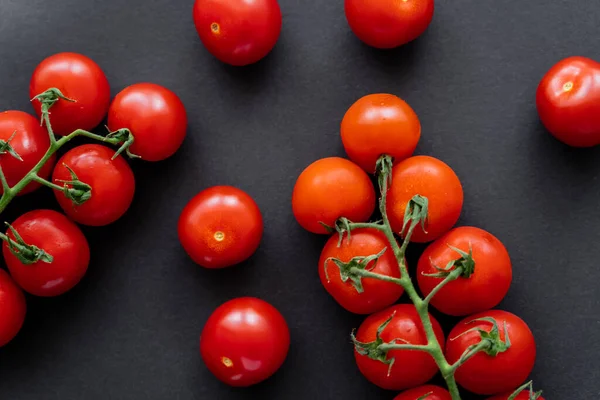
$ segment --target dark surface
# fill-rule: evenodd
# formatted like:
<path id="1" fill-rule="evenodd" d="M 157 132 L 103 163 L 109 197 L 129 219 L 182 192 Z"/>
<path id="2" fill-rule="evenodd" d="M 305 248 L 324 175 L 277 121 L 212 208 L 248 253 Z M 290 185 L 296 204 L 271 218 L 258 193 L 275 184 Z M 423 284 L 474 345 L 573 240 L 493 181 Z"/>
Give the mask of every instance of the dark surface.
<path id="1" fill-rule="evenodd" d="M 190 116 L 188 138 L 174 158 L 158 164 L 133 162 L 138 186 L 135 200 L 127 216 L 110 227 L 85 230 L 94 253 L 88 274 L 77 288 L 59 299 L 28 299 L 29 312 L 25 328 L 14 342 L 0 350 L 0 398 L 4 400 L 91 399 L 391 399 L 395 393 L 381 391 L 364 380 L 355 365 L 347 334 L 363 320 L 341 310 L 320 286 L 316 263 L 324 239 L 300 230 L 292 217 L 290 199 L 296 176 L 315 158 L 343 154 L 338 127 L 345 110 L 360 96 L 374 92 L 396 93 L 411 104 L 422 120 L 423 134 L 417 153 L 439 157 L 455 169 L 465 188 L 465 207 L 460 223 L 485 228 L 505 242 L 514 263 L 514 283 L 501 308 L 517 313 L 529 323 L 538 341 L 538 358 L 533 377 L 551 400 L 590 399 L 600 394 L 600 341 L 596 332 L 598 326 L 600 235 L 600 149 L 573 150 L 552 139 L 539 124 L 534 103 L 535 88 L 545 71 L 559 59 L 572 55 L 598 56 L 600 8 L 595 0 L 438 1 L 433 24 L 423 38 L 397 51 L 383 52 L 364 47 L 347 28 L 341 0 L 281 1 L 284 20 L 282 36 L 273 54 L 257 65 L 239 70 L 221 65 L 206 52 L 196 35 L 191 16 L 192 1 L 152 0 L 0 0 L 0 109 L 32 110 L 27 97 L 30 74 L 40 60 L 58 51 L 80 51 L 97 61 L 106 72 L 114 94 L 131 83 L 148 80 L 171 88 L 183 99 Z M 242 295 L 259 296 L 277 306 L 289 322 L 293 344 L 284 368 L 266 383 L 247 390 L 233 390 L 221 384 L 208 373 L 198 355 L 198 334 L 212 310 L 224 301 Z M 181 250 L 176 233 L 177 218 L 185 203 L 202 188 L 225 183 L 245 189 L 255 198 L 264 213 L 265 233 L 259 252 L 247 263 L 225 271 L 207 271 L 195 266 Z M 38 207 L 57 207 L 51 192 L 44 190 L 14 202 L 2 219 L 10 221 L 24 211 Z"/>

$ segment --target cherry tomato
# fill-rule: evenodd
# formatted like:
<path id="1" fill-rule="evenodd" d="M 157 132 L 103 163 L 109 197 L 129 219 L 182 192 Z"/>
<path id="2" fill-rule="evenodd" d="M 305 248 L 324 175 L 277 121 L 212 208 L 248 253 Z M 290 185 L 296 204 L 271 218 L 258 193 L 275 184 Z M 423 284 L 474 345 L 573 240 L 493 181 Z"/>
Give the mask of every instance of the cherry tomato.
<path id="1" fill-rule="evenodd" d="M 50 140 L 48 134 L 45 129 L 40 126 L 39 120 L 29 114 L 19 111 L 5 111 L 0 114 L 0 140 L 8 143 L 20 157 L 22 161 L 14 157 L 6 151 L 0 154 L 0 165 L 6 177 L 8 185 L 12 187 L 28 174 L 31 170 L 44 156 L 50 146 Z M 44 165 L 37 174 L 41 177 L 47 179 L 53 168 L 56 157 L 53 155 Z M 33 182 L 27 185 L 23 190 L 19 192 L 19 195 L 29 193 L 40 187 L 40 184 Z M 3 194 L 3 189 L 0 185 L 0 194 Z"/>
<path id="2" fill-rule="evenodd" d="M 70 181 L 72 178 L 67 166 L 72 169 L 80 180 L 92 187 L 91 198 L 81 205 L 77 206 L 61 192 L 54 191 L 58 202 L 66 214 L 72 219 L 80 224 L 92 226 L 103 226 L 113 223 L 127 211 L 134 197 L 135 183 L 133 172 L 125 160 L 120 156 L 112 160 L 116 150 L 97 144 L 88 144 L 76 147 L 64 154 L 55 167 L 53 174 L 54 183 L 62 185 L 61 181 Z"/>
<path id="3" fill-rule="evenodd" d="M 341 137 L 348 157 L 366 171 L 374 174 L 377 160 L 380 156 L 385 154 L 393 157 L 395 163 L 410 157 L 414 153 L 421 134 L 421 126 L 416 114 L 408 104 L 398 97 L 390 94 L 372 94 L 363 97 L 357 101 L 348 109 L 341 123 Z"/>
<path id="4" fill-rule="evenodd" d="M 542 122 L 552 135 L 565 144 L 576 147 L 590 147 L 600 144 L 600 63 L 585 57 L 570 57 L 560 61 L 548 71 L 539 84 L 536 97 L 537 109 Z"/>
<path id="5" fill-rule="evenodd" d="M 464 196 L 461 182 L 453 170 L 446 164 L 438 159 L 427 156 L 414 156 L 403 161 L 395 166 L 392 172 L 392 183 L 387 195 L 387 209 L 392 229 L 397 233 L 402 231 L 404 216 L 407 204 L 417 194 L 428 198 L 428 219 L 425 225 L 426 234 L 422 229 L 420 223 L 415 229 L 411 239 L 414 242 L 423 243 L 435 240 L 448 231 L 455 225 L 459 218 L 462 210 Z"/>
<path id="6" fill-rule="evenodd" d="M 36 210 L 24 214 L 15 221 L 12 226 L 27 244 L 36 246 L 53 257 L 53 261 L 49 263 L 39 261 L 28 265 L 24 264 L 10 251 L 7 242 L 3 243 L 3 254 L 8 268 L 15 281 L 27 292 L 33 295 L 47 297 L 58 296 L 70 290 L 79 283 L 87 271 L 90 259 L 90 251 L 87 240 L 79 228 L 65 216 L 55 211 L 49 210 Z M 12 239 L 16 239 L 10 230 L 6 234 Z"/>
<path id="7" fill-rule="evenodd" d="M 265 380 L 271 376 L 281 367 L 287 356 L 290 344 L 290 333 L 285 319 L 275 307 L 260 299 L 248 297 L 244 297 L 231 300 L 218 307 L 209 318 L 204 327 L 200 339 L 200 353 L 207 367 L 218 379 L 227 384 L 236 387 L 245 387 L 253 385 Z"/>
<path id="8" fill-rule="evenodd" d="M 257 62 L 270 53 L 278 40 L 282 25 L 282 17 L 280 8 L 277 0 L 196 0 L 194 7 L 193 14 L 196 29 L 202 42 L 209 52 L 222 62 L 236 66 L 243 66 Z"/>
<path id="9" fill-rule="evenodd" d="M 382 49 L 394 48 L 410 42 L 423 34 L 432 21 L 434 10 L 434 0 L 345 0 L 345 14 L 350 27 L 357 37 L 370 46 Z"/>
<path id="10" fill-rule="evenodd" d="M 426 385 L 419 387 L 408 390 L 400 394 L 393 399 L 395 400 L 452 400 L 451 396 L 447 390 L 435 385 Z"/>
<path id="11" fill-rule="evenodd" d="M 515 400 L 534 400 L 531 396 L 530 392 L 527 388 L 525 390 L 518 394 L 514 399 Z M 510 392 L 503 395 L 499 395 L 492 397 L 488 398 L 488 400 L 508 400 L 510 397 L 514 392 Z M 536 400 L 545 400 L 544 397 L 538 397 L 534 399 Z"/>
<path id="12" fill-rule="evenodd" d="M 419 260 L 417 271 L 418 286 L 426 297 L 444 278 L 425 276 L 440 272 L 437 268 L 445 268 L 450 261 L 464 259 L 461 255 L 449 246 L 451 246 L 468 254 L 472 250 L 472 258 L 475 263 L 474 271 L 470 277 L 461 277 L 447 284 L 433 297 L 431 304 L 441 312 L 455 316 L 464 316 L 487 310 L 496 307 L 507 294 L 512 280 L 512 267 L 509 255 L 503 244 L 493 235 L 481 229 L 473 227 L 459 227 L 452 230 L 431 244 L 424 252 Z"/>
<path id="13" fill-rule="evenodd" d="M 328 233 L 327 229 L 320 224 L 323 223 L 331 227 L 341 217 L 345 217 L 354 222 L 363 222 L 369 219 L 375 208 L 376 197 L 373 184 L 367 174 L 355 164 L 345 159 L 337 157 L 331 157 L 317 160 L 306 168 L 300 175 L 294 187 L 292 200 L 293 212 L 298 223 L 308 231 L 319 234 L 324 234 Z"/>
<path id="14" fill-rule="evenodd" d="M 54 132 L 61 135 L 66 135 L 78 129 L 91 130 L 100 124 L 106 115 L 110 101 L 110 86 L 104 73 L 94 61 L 83 55 L 75 53 L 58 53 L 47 58 L 40 63 L 35 70 L 30 82 L 29 94 L 31 98 L 51 88 L 58 88 L 65 97 L 76 101 L 72 102 L 61 99 L 51 107 L 50 120 Z M 37 114 L 41 117 L 41 103 L 35 99 L 32 103 Z"/>
<path id="15" fill-rule="evenodd" d="M 532 332 L 524 321 L 512 313 L 499 310 L 492 310 L 467 317 L 453 328 L 446 345 L 446 357 L 451 364 L 457 361 L 469 346 L 478 344 L 481 340 L 480 332 L 474 331 L 466 332 L 474 328 L 479 328 L 488 332 L 492 330 L 493 326 L 491 322 L 475 320 L 482 318 L 491 318 L 495 320 L 498 326 L 501 340 L 505 342 L 504 323 L 506 323 L 511 346 L 504 352 L 500 352 L 494 357 L 482 352 L 478 353 L 457 369 L 455 376 L 457 383 L 467 390 L 480 395 L 491 395 L 515 390 L 524 383 L 534 367 L 536 355 L 536 346 Z"/>
<path id="16" fill-rule="evenodd" d="M 23 326 L 26 314 L 26 302 L 24 294 L 11 278 L 4 270 L 0 269 L 0 347 L 4 346 L 14 339 Z"/>
<path id="17" fill-rule="evenodd" d="M 114 99 L 109 109 L 108 126 L 112 132 L 122 128 L 129 128 L 134 137 L 134 144 L 129 148 L 131 152 L 148 161 L 161 161 L 173 155 L 179 148 L 185 139 L 187 127 L 187 114 L 184 105 L 176 94 L 164 87 L 150 83 L 139 83 L 130 86 L 121 91 Z"/>
<path id="18" fill-rule="evenodd" d="M 178 229 L 180 242 L 190 257 L 198 264 L 206 268 L 225 268 L 243 262 L 255 253 L 260 243 L 263 232 L 263 220 L 259 208 L 253 199 L 245 192 L 237 188 L 229 186 L 217 186 L 204 190 L 196 195 L 185 207 L 179 219 Z"/>
<path id="19" fill-rule="evenodd" d="M 434 359 L 426 352 L 406 350 L 391 350 L 387 355 L 387 360 L 396 359 L 388 375 L 389 365 L 360 354 L 355 350 L 355 357 L 359 370 L 372 383 L 384 389 L 397 391 L 425 384 L 435 375 L 438 370 Z M 381 335 L 381 339 L 387 344 L 397 338 L 399 342 L 419 345 L 427 343 L 427 338 L 420 319 L 414 306 L 407 304 L 399 304 L 376 313 L 366 318 L 357 331 L 356 339 L 363 343 L 368 343 L 376 340 L 377 330 L 392 316 L 391 322 L 386 326 Z M 430 316 L 435 334 L 439 342 L 444 344 L 444 335 L 440 325 L 434 318 Z"/>
<path id="20" fill-rule="evenodd" d="M 388 248 L 376 261 L 372 261 L 364 266 L 366 270 L 376 273 L 396 278 L 400 278 L 399 268 L 393 253 L 385 236 L 382 232 L 374 229 L 357 229 L 352 231 L 350 237 L 345 237 L 338 248 L 338 236 L 334 235 L 328 240 L 321 254 L 319 262 L 319 273 L 321 281 L 327 291 L 342 307 L 351 312 L 359 314 L 371 314 L 395 303 L 403 293 L 402 287 L 397 284 L 369 278 L 361 278 L 363 292 L 359 293 L 353 284 L 351 280 L 343 281 L 340 269 L 331 259 L 336 259 L 346 263 L 358 256 L 366 257 L 380 253 L 384 249 Z"/>

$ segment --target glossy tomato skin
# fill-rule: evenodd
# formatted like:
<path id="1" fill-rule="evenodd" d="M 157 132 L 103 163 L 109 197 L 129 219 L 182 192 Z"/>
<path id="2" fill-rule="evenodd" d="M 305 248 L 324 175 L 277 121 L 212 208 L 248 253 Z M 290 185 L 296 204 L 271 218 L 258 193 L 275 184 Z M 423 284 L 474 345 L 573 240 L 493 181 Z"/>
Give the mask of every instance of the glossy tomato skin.
<path id="1" fill-rule="evenodd" d="M 427 395 L 426 400 L 452 400 L 451 396 L 447 390 L 435 385 L 425 385 L 419 387 L 408 390 L 400 394 L 393 399 L 396 400 L 420 400 L 423 396 Z"/>
<path id="2" fill-rule="evenodd" d="M 115 150 L 102 145 L 94 144 L 86 144 L 74 148 L 63 155 L 56 165 L 52 176 L 54 183 L 62 185 L 61 180 L 68 181 L 73 179 L 65 165 L 71 168 L 80 180 L 92 187 L 91 198 L 82 205 L 76 206 L 61 192 L 55 191 L 55 195 L 59 204 L 69 217 L 80 224 L 91 226 L 104 226 L 112 223 L 125 214 L 132 202 L 135 190 L 135 180 L 132 170 L 122 156 L 118 156 L 115 160 L 110 159 L 115 155 Z"/>
<path id="3" fill-rule="evenodd" d="M 530 393 L 528 389 L 527 389 L 518 394 L 514 400 L 530 400 L 531 398 Z M 511 391 L 511 392 L 501 395 L 494 396 L 487 399 L 488 400 L 508 400 L 510 397 L 514 392 L 515 391 Z M 535 400 L 545 400 L 544 397 L 539 397 Z"/>
<path id="4" fill-rule="evenodd" d="M 560 61 L 551 68 L 542 79 L 537 90 L 536 101 L 538 113 L 542 122 L 551 134 L 563 143 L 575 147 L 590 147 L 600 144 L 600 63 L 585 57 L 570 57 Z"/>
<path id="5" fill-rule="evenodd" d="M 329 233 L 320 223 L 321 222 L 332 227 L 340 217 L 345 217 L 354 222 L 363 222 L 368 220 L 375 210 L 376 197 L 374 187 L 369 177 L 360 167 L 348 160 L 337 157 L 319 159 L 307 167 L 300 175 L 294 187 L 292 199 L 293 212 L 296 219 L 303 228 L 313 233 L 323 234 Z"/>
<path id="6" fill-rule="evenodd" d="M 41 62 L 34 71 L 30 83 L 29 94 L 31 98 L 51 88 L 58 88 L 63 95 L 75 101 L 71 102 L 61 99 L 52 106 L 50 114 L 51 125 L 55 133 L 66 136 L 77 129 L 91 130 L 100 124 L 106 115 L 110 101 L 110 88 L 109 83 L 102 69 L 91 59 L 81 54 L 65 52 L 52 55 Z M 41 104 L 38 100 L 31 102 L 37 114 L 41 117 Z"/>
<path id="7" fill-rule="evenodd" d="M 434 0 L 406 0 L 402 1 L 392 0 L 345 0 L 345 14 L 350 27 L 357 37 L 367 44 L 375 48 L 386 49 L 394 48 L 410 42 L 423 34 L 432 21 L 434 10 Z"/>
<path id="8" fill-rule="evenodd" d="M 430 355 L 424 352 L 404 350 L 396 350 L 388 352 L 388 359 L 396 358 L 393 366 L 388 376 L 388 365 L 359 354 L 355 349 L 355 357 L 359 370 L 372 383 L 384 389 L 399 391 L 425 384 L 436 374 L 438 370 L 434 360 Z M 388 343 L 395 339 L 401 339 L 411 344 L 427 344 L 427 338 L 420 319 L 414 306 L 407 304 L 398 304 L 390 307 L 366 318 L 359 328 L 356 334 L 356 339 L 361 342 L 366 343 L 376 340 L 376 334 L 378 329 L 390 316 L 394 315 L 391 321 L 383 331 L 380 339 Z M 434 318 L 430 316 L 435 334 L 439 342 L 444 344 L 444 335 L 440 325 Z"/>
<path id="9" fill-rule="evenodd" d="M 110 105 L 108 117 L 108 127 L 112 132 L 122 128 L 128 128 L 134 136 L 134 144 L 129 148 L 131 152 L 148 161 L 161 161 L 173 155 L 179 148 L 185 139 L 188 121 L 185 106 L 176 94 L 168 89 L 159 85 L 151 83 L 137 83 L 126 88 L 119 93 Z"/>
<path id="10" fill-rule="evenodd" d="M 450 246 L 457 248 L 467 253 L 472 249 L 472 256 L 475 263 L 474 273 L 468 278 L 461 277 L 445 285 L 432 299 L 431 305 L 443 313 L 454 316 L 464 316 L 488 310 L 497 306 L 507 294 L 512 280 L 512 267 L 509 255 L 505 247 L 500 240 L 488 232 L 475 227 L 459 227 L 452 230 L 428 246 L 418 261 L 417 274 L 418 286 L 426 297 L 443 279 L 424 275 L 439 273 L 435 266 L 443 268 L 451 261 L 461 258 L 460 254 L 453 250 Z"/>
<path id="11" fill-rule="evenodd" d="M 341 138 L 348 157 L 368 173 L 375 173 L 376 163 L 379 157 L 384 154 L 392 156 L 395 163 L 399 162 L 411 156 L 415 150 L 421 135 L 421 125 L 415 112 L 405 101 L 394 95 L 388 94 L 371 94 L 361 98 L 348 109 L 341 123 Z"/>
<path id="12" fill-rule="evenodd" d="M 216 186 L 204 190 L 198 194 L 186 205 L 179 219 L 178 230 L 180 242 L 187 253 L 196 263 L 206 268 L 223 268 L 241 263 L 253 255 L 259 246 L 264 229 L 262 216 L 258 206 L 251 196 L 240 189 L 229 186 Z"/>
<path id="13" fill-rule="evenodd" d="M 32 295 L 44 297 L 54 297 L 65 293 L 70 290 L 81 281 L 87 271 L 90 259 L 90 250 L 87 240 L 79 228 L 64 215 L 52 210 L 35 210 L 22 215 L 11 225 L 17 231 L 26 243 L 36 246 L 51 255 L 54 260 L 50 263 L 39 261 L 30 265 L 25 265 L 10 251 L 7 242 L 3 243 L 3 254 L 8 268 L 12 276 L 19 286 Z M 7 232 L 8 237 L 14 239 L 12 232 Z"/>
<path id="14" fill-rule="evenodd" d="M 28 174 L 34 166 L 43 158 L 50 146 L 50 140 L 48 134 L 45 129 L 40 126 L 39 120 L 29 114 L 19 111 L 5 111 L 0 114 L 0 140 L 8 141 L 16 131 L 15 136 L 10 140 L 10 144 L 23 161 L 18 160 L 8 153 L 0 154 L 0 165 L 7 179 L 9 186 L 12 187 Z M 37 174 L 42 178 L 47 179 L 51 172 L 57 158 L 53 155 L 40 170 Z M 27 185 L 18 195 L 21 195 L 29 193 L 40 187 L 40 184 L 33 182 Z M 3 193 L 3 189 L 0 185 L 0 194 Z"/>
<path id="15" fill-rule="evenodd" d="M 402 231 L 404 215 L 408 202 L 417 194 L 428 198 L 428 219 L 425 225 L 426 234 L 420 224 L 415 228 L 411 241 L 421 243 L 433 241 L 451 229 L 459 219 L 462 209 L 464 198 L 462 185 L 456 173 L 446 164 L 440 160 L 429 156 L 414 156 L 403 161 L 395 166 L 392 171 L 392 184 L 388 191 L 387 198 L 387 209 L 392 229 L 397 233 Z"/>
<path id="16" fill-rule="evenodd" d="M 403 293 L 402 287 L 396 284 L 370 278 L 362 278 L 363 292 L 359 293 L 350 280 L 343 282 L 340 273 L 340 269 L 329 259 L 334 258 L 344 262 L 348 262 L 355 257 L 361 256 L 366 257 L 378 253 L 387 248 L 386 252 L 375 262 L 369 263 L 366 269 L 372 272 L 400 279 L 400 273 L 396 260 L 385 236 L 382 232 L 374 229 L 357 229 L 352 231 L 351 236 L 345 237 L 340 247 L 338 247 L 338 236 L 334 235 L 328 240 L 321 254 L 319 262 L 319 274 L 321 282 L 329 294 L 345 309 L 355 314 L 370 314 L 381 310 L 395 303 Z"/>
<path id="17" fill-rule="evenodd" d="M 210 53 L 222 62 L 235 66 L 243 66 L 255 63 L 265 57 L 273 48 L 278 40 L 282 25 L 282 17 L 280 8 L 277 0 L 256 0 L 252 1 L 240 0 L 196 0 L 193 11 L 194 22 L 201 41 Z"/>
<path id="18" fill-rule="evenodd" d="M 218 307 L 209 318 L 204 327 L 200 339 L 200 351 L 202 359 L 210 371 L 221 381 L 231 386 L 238 387 L 247 387 L 262 382 L 274 374 L 282 365 L 286 359 L 290 344 L 290 333 L 285 319 L 275 307 L 260 299 L 248 297 L 232 299 Z"/>
<path id="19" fill-rule="evenodd" d="M 26 300 L 22 291 L 5 271 L 0 268 L 0 347 L 4 346 L 14 339 L 21 329 L 25 320 L 26 312 Z"/>
<path id="20" fill-rule="evenodd" d="M 486 317 L 495 319 L 499 327 L 501 340 L 505 341 L 504 324 L 506 322 L 511 344 L 510 348 L 494 357 L 482 352 L 478 353 L 457 369 L 455 376 L 457 383 L 467 390 L 480 395 L 491 395 L 515 390 L 526 381 L 534 366 L 536 355 L 536 346 L 532 332 L 524 321 L 512 313 L 500 310 L 492 310 L 467 317 L 452 329 L 446 347 L 446 356 L 450 364 L 456 362 L 468 347 L 480 342 L 480 334 L 476 332 L 464 333 L 470 329 L 478 327 L 487 331 L 492 330 L 492 323 L 484 321 L 473 321 L 477 319 Z"/>

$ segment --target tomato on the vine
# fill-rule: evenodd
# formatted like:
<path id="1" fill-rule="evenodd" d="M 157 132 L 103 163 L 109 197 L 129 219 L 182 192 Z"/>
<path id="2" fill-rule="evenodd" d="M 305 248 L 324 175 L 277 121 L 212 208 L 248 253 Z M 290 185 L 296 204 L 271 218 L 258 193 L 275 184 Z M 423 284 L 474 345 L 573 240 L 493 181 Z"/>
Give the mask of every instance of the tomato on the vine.
<path id="1" fill-rule="evenodd" d="M 523 384 L 533 369 L 536 357 L 536 347 L 533 335 L 527 324 L 519 317 L 509 312 L 498 310 L 492 310 L 470 316 L 457 324 L 450 333 L 446 345 L 446 356 L 449 363 L 455 363 L 470 346 L 478 344 L 481 340 L 481 335 L 477 329 L 489 332 L 493 330 L 493 324 L 480 318 L 490 318 L 496 321 L 500 340 L 506 343 L 505 325 L 508 333 L 510 345 L 506 350 L 493 356 L 483 352 L 478 353 L 468 360 L 456 370 L 455 376 L 457 383 L 467 390 L 480 395 L 491 395 L 506 392 L 513 391 Z"/>
<path id="2" fill-rule="evenodd" d="M 22 291 L 5 271 L 0 268 L 0 347 L 4 346 L 14 339 L 23 326 L 26 314 L 26 300 Z"/>
<path id="3" fill-rule="evenodd" d="M 3 248 L 3 254 L 8 268 L 15 281 L 27 292 L 33 295 L 45 297 L 51 297 L 60 295 L 70 290 L 81 281 L 87 271 L 90 259 L 90 250 L 87 240 L 79 228 L 64 215 L 52 210 L 36 210 L 24 214 L 15 220 L 12 225 L 24 242 L 37 247 L 54 258 L 50 263 L 39 261 L 32 264 L 24 264 L 10 251 L 8 243 L 4 241 Z M 9 230 L 6 235 L 14 240 L 14 234 Z"/>
<path id="4" fill-rule="evenodd" d="M 470 265 L 474 260 L 474 270 L 469 277 L 461 277 L 448 283 L 434 295 L 430 304 L 443 313 L 455 316 L 464 316 L 491 309 L 497 306 L 507 294 L 512 280 L 512 267 L 509 255 L 504 245 L 495 236 L 484 230 L 473 227 L 459 227 L 452 230 L 428 246 L 418 261 L 417 278 L 419 287 L 426 297 L 444 278 L 443 276 L 436 277 L 430 276 L 441 272 L 438 268 L 444 269 L 450 261 L 457 260 L 456 265 L 445 273 L 449 273 L 463 262 Z M 459 254 L 455 249 L 471 255 L 469 261 Z M 471 265 L 465 267 L 471 270 Z"/>
<path id="5" fill-rule="evenodd" d="M 228 301 L 220 306 L 211 314 L 202 331 L 200 339 L 200 352 L 203 360 L 210 371 L 220 380 L 229 385 L 237 387 L 245 387 L 253 385 L 265 380 L 271 376 L 281 367 L 287 356 L 290 344 L 290 335 L 287 323 L 282 315 L 275 307 L 263 300 L 249 297 L 243 297 Z"/>
<path id="6" fill-rule="evenodd" d="M 369 219 L 375 208 L 376 198 L 374 186 L 369 177 L 360 167 L 348 160 L 337 157 L 330 157 L 315 161 L 304 170 L 298 178 L 293 191 L 292 206 L 294 215 L 299 224 L 308 231 L 319 234 L 326 234 L 330 232 L 321 224 L 333 227 L 339 218 L 345 217 L 354 222 L 363 222 Z"/>
<path id="7" fill-rule="evenodd" d="M 196 0 L 193 11 L 194 22 L 200 39 L 209 52 L 222 62 L 236 66 L 243 66 L 257 62 L 271 52 L 279 37 L 282 25 L 282 17 L 280 8 L 277 0 Z"/>
<path id="8" fill-rule="evenodd" d="M 127 211 L 133 200 L 135 189 L 135 181 L 133 173 L 130 167 L 123 157 L 119 156 L 112 160 L 116 150 L 97 144 L 86 144 L 74 148 L 64 154 L 55 167 L 52 178 L 55 184 L 62 185 L 62 181 L 69 181 L 74 180 L 69 169 L 75 173 L 79 180 L 91 186 L 91 198 L 81 205 L 76 205 L 61 192 L 55 190 L 55 195 L 59 204 L 69 217 L 80 224 L 92 226 L 103 226 L 114 222 L 122 216 Z"/>
<path id="9" fill-rule="evenodd" d="M 138 83 L 125 88 L 118 94 L 110 105 L 108 117 L 108 127 L 112 132 L 122 128 L 128 128 L 134 136 L 134 142 L 129 149 L 132 153 L 148 161 L 161 161 L 173 155 L 179 148 L 185 139 L 187 127 L 187 113 L 184 105 L 177 95 L 169 89 L 153 83 Z"/>
<path id="10" fill-rule="evenodd" d="M 425 385 L 419 387 L 408 390 L 400 394 L 393 399 L 395 400 L 452 400 L 450 394 L 447 390 L 435 385 Z"/>
<path id="11" fill-rule="evenodd" d="M 64 96 L 75 101 L 60 100 L 52 106 L 49 119 L 54 132 L 65 136 L 78 129 L 91 130 L 100 124 L 106 115 L 110 101 L 110 87 L 107 79 L 101 68 L 91 59 L 81 54 L 65 52 L 52 55 L 41 62 L 35 69 L 30 82 L 29 93 L 31 98 L 51 88 L 58 88 Z M 35 99 L 32 103 L 37 115 L 41 116 L 41 103 Z"/>
<path id="12" fill-rule="evenodd" d="M 462 209 L 464 197 L 462 185 L 455 172 L 446 164 L 440 160 L 429 156 L 414 156 L 403 161 L 393 167 L 392 174 L 392 183 L 387 195 L 387 207 L 388 215 L 392 229 L 398 234 L 402 231 L 406 206 L 413 197 L 417 194 L 428 198 L 428 216 L 424 232 L 420 224 L 415 228 L 411 241 L 421 243 L 432 241 L 449 231 L 459 219 Z"/>
<path id="13" fill-rule="evenodd" d="M 263 232 L 263 221 L 260 209 L 252 197 L 242 190 L 231 186 L 215 186 L 202 191 L 190 200 L 181 213 L 178 225 L 178 235 L 183 248 L 196 263 L 206 268 L 222 268 L 241 263 L 253 255 L 259 246 Z"/>
<path id="14" fill-rule="evenodd" d="M 25 177 L 44 156 L 50 146 L 49 135 L 34 116 L 20 111 L 5 111 L 0 114 L 0 141 L 4 142 L 7 149 L 0 152 L 0 166 L 6 177 L 8 185 L 12 187 Z M 53 155 L 38 172 L 38 176 L 47 179 L 51 172 L 57 157 Z M 40 187 L 40 183 L 30 182 L 18 195 L 26 194 Z M 9 153 L 8 147 L 9 145 L 20 159 Z M 4 190 L 0 185 L 0 195 Z"/>
<path id="15" fill-rule="evenodd" d="M 348 109 L 341 123 L 341 137 L 346 152 L 351 160 L 370 173 L 374 173 L 378 158 L 382 155 L 388 155 L 393 157 L 395 164 L 411 156 L 415 150 L 421 135 L 421 124 L 414 110 L 403 100 L 393 94 L 371 94 L 361 98 Z"/>
<path id="16" fill-rule="evenodd" d="M 404 0 L 400 1 L 394 0 L 345 0 L 345 14 L 351 29 L 359 39 L 371 46 L 382 49 L 396 48 L 415 39 L 425 32 L 432 20 L 434 12 L 434 0 Z"/>

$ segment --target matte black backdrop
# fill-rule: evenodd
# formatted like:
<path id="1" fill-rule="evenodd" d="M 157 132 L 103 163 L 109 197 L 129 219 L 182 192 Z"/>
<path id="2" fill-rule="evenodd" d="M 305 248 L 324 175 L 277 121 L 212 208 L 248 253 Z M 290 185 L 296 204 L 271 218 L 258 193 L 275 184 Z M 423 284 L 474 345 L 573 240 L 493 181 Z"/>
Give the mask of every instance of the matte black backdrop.
<path id="1" fill-rule="evenodd" d="M 423 124 L 423 136 L 416 153 L 437 156 L 453 167 L 463 181 L 466 199 L 461 224 L 475 225 L 491 231 L 507 245 L 514 264 L 514 283 L 502 307 L 524 317 L 536 335 L 539 353 L 533 377 L 550 399 L 591 399 L 600 394 L 600 370 L 598 326 L 600 235 L 600 149 L 572 150 L 552 139 L 539 124 L 534 104 L 535 90 L 541 77 L 552 64 L 568 55 L 598 56 L 600 8 L 595 0 L 437 1 L 434 20 L 428 32 L 416 42 L 396 51 L 377 51 L 364 46 L 351 34 L 344 17 L 342 0 L 281 0 L 284 30 L 274 52 L 260 64 L 241 70 L 221 65 L 205 51 L 195 33 L 191 12 L 193 1 L 153 0 L 0 0 L 0 109 L 28 109 L 28 82 L 35 65 L 48 55 L 62 51 L 82 52 L 97 61 L 106 72 L 114 94 L 130 83 L 152 80 L 177 92 L 188 109 L 190 122 L 187 140 L 174 158 L 158 164 L 134 162 L 138 189 L 130 213 L 109 228 L 86 229 L 93 255 L 88 275 L 76 289 L 61 298 L 42 300 L 28 297 L 29 313 L 23 331 L 13 343 L 0 350 L 0 398 L 13 400 L 78 399 L 391 399 L 395 393 L 381 391 L 364 380 L 355 367 L 348 333 L 363 320 L 340 309 L 320 286 L 316 264 L 324 239 L 300 230 L 292 217 L 290 199 L 296 176 L 315 158 L 343 154 L 338 127 L 345 110 L 359 97 L 372 92 L 393 92 L 413 105 Z M 198 334 L 212 310 L 226 300 L 243 295 L 260 296 L 277 306 L 289 321 L 293 340 L 285 366 L 267 383 L 245 390 L 231 390 L 208 374 L 198 354 Z M 259 251 L 248 263 L 223 271 L 206 271 L 194 265 L 180 248 L 176 231 L 178 216 L 187 201 L 201 189 L 218 184 L 233 184 L 251 193 L 264 213 L 266 231 Z M 27 209 L 57 206 L 49 189 L 17 200 L 1 219 L 12 220 Z M 411 261 L 422 250 L 413 247 Z"/>

